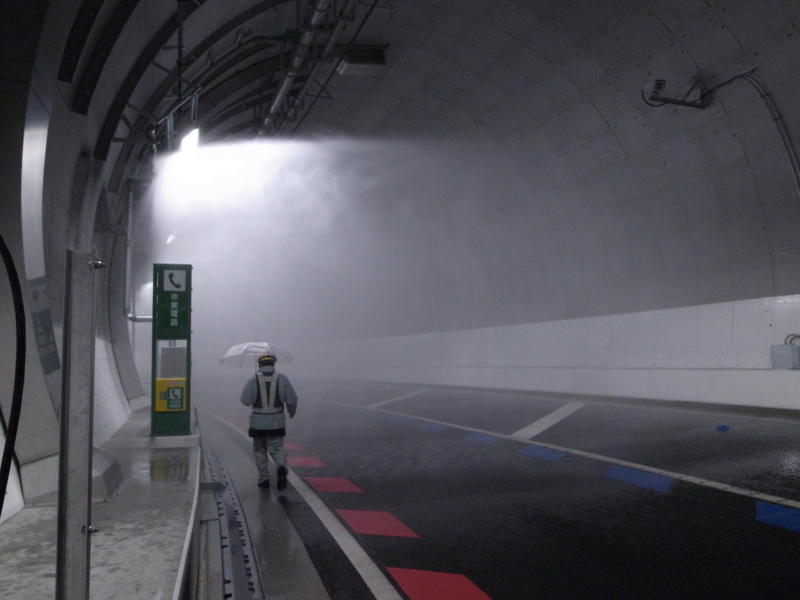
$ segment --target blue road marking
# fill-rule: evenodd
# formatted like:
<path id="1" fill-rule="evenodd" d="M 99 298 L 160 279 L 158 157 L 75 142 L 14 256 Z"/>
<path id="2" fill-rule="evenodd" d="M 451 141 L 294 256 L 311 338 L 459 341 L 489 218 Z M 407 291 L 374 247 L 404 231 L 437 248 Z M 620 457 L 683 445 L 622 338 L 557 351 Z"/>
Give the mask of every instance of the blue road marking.
<path id="1" fill-rule="evenodd" d="M 796 532 L 800 532 L 800 510 L 763 501 L 757 501 L 756 514 L 756 520 L 781 527 Z"/>
<path id="2" fill-rule="evenodd" d="M 667 492 L 673 480 L 673 478 L 619 465 L 613 465 L 606 471 L 605 476 L 610 478 L 660 492 Z"/>
<path id="3" fill-rule="evenodd" d="M 464 439 L 486 445 L 491 444 L 499 439 L 495 436 L 478 432 L 474 432 L 465 436 Z"/>
<path id="4" fill-rule="evenodd" d="M 567 453 L 540 446 L 530 445 L 521 450 L 522 453 L 532 457 L 550 462 L 557 462 L 566 456 Z"/>
<path id="5" fill-rule="evenodd" d="M 425 429 L 436 432 L 442 431 L 449 428 L 447 426 L 442 424 L 429 422 L 424 423 L 422 426 Z"/>

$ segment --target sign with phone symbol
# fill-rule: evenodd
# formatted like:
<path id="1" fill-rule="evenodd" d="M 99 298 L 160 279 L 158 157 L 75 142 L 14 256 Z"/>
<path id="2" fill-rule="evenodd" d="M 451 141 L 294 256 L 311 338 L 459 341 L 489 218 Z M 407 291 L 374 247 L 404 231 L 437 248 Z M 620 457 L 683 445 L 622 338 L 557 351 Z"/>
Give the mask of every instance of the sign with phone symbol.
<path id="1" fill-rule="evenodd" d="M 163 290 L 171 292 L 182 292 L 186 291 L 186 270 L 164 270 Z"/>
<path id="2" fill-rule="evenodd" d="M 168 388 L 167 409 L 170 410 L 179 410 L 183 408 L 183 391 L 184 391 L 182 387 L 174 387 Z"/>

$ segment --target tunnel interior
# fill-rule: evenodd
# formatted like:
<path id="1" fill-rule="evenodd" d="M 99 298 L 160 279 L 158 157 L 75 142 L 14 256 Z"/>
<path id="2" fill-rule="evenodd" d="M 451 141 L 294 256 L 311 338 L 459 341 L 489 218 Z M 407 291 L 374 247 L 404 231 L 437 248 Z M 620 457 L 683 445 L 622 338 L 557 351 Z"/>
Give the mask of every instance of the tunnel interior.
<path id="1" fill-rule="evenodd" d="M 537 419 L 503 398 L 522 393 L 555 410 L 580 403 L 563 438 L 556 429 L 537 431 L 544 444 L 648 465 L 647 444 L 625 457 L 619 445 L 581 447 L 592 435 L 589 413 L 616 439 L 638 438 L 638 418 L 659 430 L 659 409 L 787 420 L 789 431 L 763 433 L 787 452 L 759 492 L 795 501 L 782 480 L 796 448 L 797 378 L 800 317 L 800 167 L 796 147 L 800 132 L 800 10 L 787 1 L 553 0 L 169 0 L 37 0 L 2 8 L 0 68 L 2 233 L 23 283 L 28 344 L 23 405 L 2 521 L 58 499 L 60 418 L 69 345 L 67 251 L 90 252 L 105 265 L 94 277 L 93 417 L 94 482 L 110 496 L 124 478 L 111 451 L 150 401 L 153 264 L 192 264 L 192 383 L 198 407 L 225 415 L 253 369 L 219 365 L 225 350 L 242 341 L 269 341 L 291 350 L 294 360 L 280 368 L 315 400 L 314 418 L 336 420 L 353 405 L 364 408 L 403 393 L 422 392 L 395 405 L 409 418 L 511 437 Z M 6 440 L 15 372 L 14 309 L 9 282 L 0 276 L 0 411 Z M 297 440 L 337 456 L 333 443 L 308 423 L 298 427 Z M 478 390 L 487 391 L 477 402 L 496 414 L 483 428 L 460 403 Z M 657 459 L 662 470 L 681 474 L 682 460 L 674 455 Z M 336 399 L 335 388 L 335 382 L 351 382 L 352 397 Z M 619 405 L 655 412 L 615 414 Z M 712 468 L 692 476 L 725 479 Z M 196 149 L 182 142 L 190 134 L 199 136 Z M 757 487 L 753 478 L 726 484 Z M 396 583 L 410 573 L 390 570 Z M 395 426 L 382 420 L 373 434 Z M 373 407 L 369 418 L 390 418 Z"/>

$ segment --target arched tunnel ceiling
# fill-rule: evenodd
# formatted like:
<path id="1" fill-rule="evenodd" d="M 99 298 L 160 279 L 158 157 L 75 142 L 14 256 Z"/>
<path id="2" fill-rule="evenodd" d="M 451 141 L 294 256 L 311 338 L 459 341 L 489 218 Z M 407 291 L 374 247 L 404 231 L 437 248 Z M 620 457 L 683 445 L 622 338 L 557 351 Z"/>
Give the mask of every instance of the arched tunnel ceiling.
<path id="1" fill-rule="evenodd" d="M 730 112 L 755 97 L 751 90 L 726 90 L 715 98 L 718 110 L 700 116 L 673 108 L 657 112 L 643 102 L 639 92 L 656 78 L 668 80 L 673 95 L 681 95 L 697 73 L 711 86 L 756 66 L 774 94 L 787 82 L 786 52 L 796 45 L 796 12 L 788 2 L 672 2 L 668 1 L 566 2 L 425 1 L 379 0 L 359 0 L 337 42 L 340 48 L 348 42 L 389 46 L 389 65 L 366 76 L 337 76 L 327 85 L 331 98 L 316 102 L 297 133 L 334 132 L 387 135 L 471 135 L 479 131 L 500 138 L 516 149 L 539 154 L 561 148 L 581 160 L 584 154 L 601 154 L 590 163 L 628 158 L 676 135 L 679 130 Z M 156 5 L 130 0 L 115 4 L 87 0 L 74 17 L 73 32 L 94 34 L 66 42 L 60 77 L 74 80 L 72 107 L 77 113 L 100 110 L 104 123 L 94 154 L 103 159 L 114 153 L 112 137 L 124 135 L 123 117 L 136 123 L 135 131 L 153 129 L 152 119 L 143 121 L 132 105 L 161 120 L 177 102 L 166 97 L 177 92 L 177 21 L 183 21 L 183 93 L 199 89 L 201 122 L 212 123 L 208 136 L 220 138 L 250 121 L 252 136 L 277 83 L 297 33 L 296 2 L 161 2 Z M 334 2 L 316 43 L 319 48 L 344 1 Z M 321 83 L 336 62 L 322 65 L 316 79 Z M 356 41 L 349 36 L 368 15 Z M 320 92 L 315 82 L 310 93 Z"/>
<path id="2" fill-rule="evenodd" d="M 795 67 L 800 59 L 800 8 L 784 0 L 612 0 L 608 1 L 354 0 L 355 8 L 338 36 L 331 60 L 323 61 L 310 79 L 307 66 L 296 78 L 289 98 L 309 80 L 304 104 L 284 122 L 279 135 L 307 137 L 338 135 L 385 139 L 456 140 L 475 151 L 462 161 L 465 172 L 484 161 L 509 165 L 503 181 L 485 181 L 487 203 L 472 216 L 484 285 L 471 291 L 477 310 L 492 317 L 424 326 L 434 328 L 526 322 L 800 293 L 800 242 L 795 234 L 800 221 L 797 180 L 781 134 L 800 138 L 800 78 Z M 245 1 L 183 3 L 182 99 L 177 97 L 178 2 L 85 1 L 82 7 L 63 8 L 65 21 L 84 36 L 61 36 L 62 65 L 61 94 L 89 116 L 85 125 L 111 194 L 122 192 L 126 178 L 145 166 L 155 147 L 163 151 L 167 114 L 196 90 L 199 96 L 197 122 L 206 141 L 256 137 L 297 41 L 297 14 L 307 12 L 308 2 Z M 387 66 L 329 76 L 350 43 L 387 48 Z M 649 101 L 656 79 L 667 81 L 663 96 L 691 101 L 711 87 L 706 109 Z M 336 1 L 310 53 L 318 53 L 346 1 Z M 177 133 L 191 128 L 189 101 L 175 112 Z M 782 114 L 777 123 L 763 97 L 766 90 Z M 515 197 L 500 203 L 491 190 L 501 188 Z M 697 75 L 705 87 L 690 90 Z M 76 58 L 76 39 L 84 41 Z"/>

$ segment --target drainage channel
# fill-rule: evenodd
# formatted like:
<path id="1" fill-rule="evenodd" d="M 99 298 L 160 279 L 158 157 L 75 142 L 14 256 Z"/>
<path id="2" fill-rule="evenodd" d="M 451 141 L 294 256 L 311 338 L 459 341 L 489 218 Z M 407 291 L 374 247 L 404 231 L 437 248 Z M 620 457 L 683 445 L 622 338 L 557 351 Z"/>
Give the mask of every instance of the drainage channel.
<path id="1" fill-rule="evenodd" d="M 220 526 L 223 580 L 223 598 L 233 600 L 261 600 L 265 599 L 256 560 L 245 517 L 228 471 L 222 459 L 209 441 L 203 440 L 203 449 L 212 478 L 215 483 L 214 490 Z"/>

